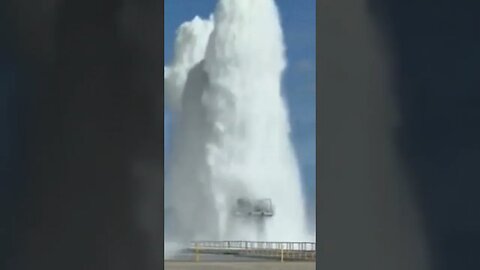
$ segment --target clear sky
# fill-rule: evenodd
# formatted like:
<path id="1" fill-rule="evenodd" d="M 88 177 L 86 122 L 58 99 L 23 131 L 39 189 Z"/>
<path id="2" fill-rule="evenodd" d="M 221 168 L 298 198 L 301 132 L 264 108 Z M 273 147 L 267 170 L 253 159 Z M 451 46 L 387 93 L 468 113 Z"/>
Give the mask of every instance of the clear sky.
<path id="1" fill-rule="evenodd" d="M 315 0 L 277 0 L 284 32 L 287 49 L 287 56 L 288 66 L 284 78 L 283 89 L 289 107 L 292 130 L 291 136 L 294 144 L 301 168 L 301 173 L 309 211 L 313 211 L 315 206 L 315 166 L 316 158 L 315 153 L 316 149 L 315 138 L 315 94 L 315 60 L 316 56 L 315 37 Z M 165 63 L 169 64 L 173 56 L 173 44 L 177 27 L 183 22 L 192 19 L 196 14 L 206 19 L 215 9 L 216 0 L 165 0 L 165 26 L 164 49 Z M 170 123 L 171 119 L 168 111 L 165 111 L 165 141 L 166 157 L 168 160 Z"/>

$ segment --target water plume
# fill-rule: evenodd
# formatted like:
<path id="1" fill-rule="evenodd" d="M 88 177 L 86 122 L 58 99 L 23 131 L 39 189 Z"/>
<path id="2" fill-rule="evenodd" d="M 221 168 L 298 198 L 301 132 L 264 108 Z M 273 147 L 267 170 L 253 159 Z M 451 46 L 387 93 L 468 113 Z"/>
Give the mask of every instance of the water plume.
<path id="1" fill-rule="evenodd" d="M 167 234 L 176 234 L 178 240 L 213 239 L 225 240 L 230 239 L 278 241 L 300 241 L 306 239 L 306 221 L 299 169 L 289 135 L 290 129 L 287 108 L 281 92 L 282 74 L 286 66 L 285 49 L 278 11 L 274 0 L 219 0 L 214 15 L 207 20 L 197 18 L 182 25 L 177 33 L 174 62 L 165 71 L 166 93 L 174 110 L 173 153 L 168 167 L 170 180 L 166 188 L 166 205 L 173 208 L 176 232 L 167 232 Z M 261 199 L 271 199 L 274 206 L 274 217 L 266 218 L 262 234 L 258 233 L 257 223 L 253 220 L 236 218 L 231 215 L 238 198 Z"/>

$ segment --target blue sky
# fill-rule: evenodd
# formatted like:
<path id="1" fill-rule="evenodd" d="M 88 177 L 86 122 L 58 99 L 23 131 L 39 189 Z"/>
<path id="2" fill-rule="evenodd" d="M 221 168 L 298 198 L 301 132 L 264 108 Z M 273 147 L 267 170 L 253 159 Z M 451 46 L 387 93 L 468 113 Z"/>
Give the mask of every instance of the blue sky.
<path id="1" fill-rule="evenodd" d="M 316 57 L 315 36 L 315 0 L 303 0 L 299 1 L 285 0 L 277 0 L 284 32 L 287 49 L 287 56 L 288 66 L 284 77 L 283 90 L 289 107 L 292 130 L 291 135 L 299 161 L 309 211 L 313 211 L 315 204 L 315 152 L 316 148 L 315 139 L 315 94 L 315 61 Z M 196 14 L 206 19 L 215 8 L 216 0 L 165 0 L 164 37 L 164 55 L 166 64 L 171 62 L 173 55 L 173 44 L 177 27 L 184 21 L 191 20 Z M 170 113 L 166 109 L 165 114 L 165 142 L 166 158 L 168 159 L 171 120 Z"/>

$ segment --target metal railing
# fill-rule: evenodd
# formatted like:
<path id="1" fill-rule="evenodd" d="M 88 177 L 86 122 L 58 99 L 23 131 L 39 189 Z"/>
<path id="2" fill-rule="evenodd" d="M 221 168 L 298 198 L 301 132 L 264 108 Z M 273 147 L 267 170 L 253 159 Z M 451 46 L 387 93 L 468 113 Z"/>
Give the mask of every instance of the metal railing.
<path id="1" fill-rule="evenodd" d="M 316 243 L 312 242 L 270 242 L 248 241 L 196 241 L 191 243 L 191 248 L 208 249 L 240 249 L 244 250 L 251 249 L 274 250 L 302 251 L 316 251 Z"/>
<path id="2" fill-rule="evenodd" d="M 316 253 L 315 242 L 267 242 L 245 241 L 196 241 L 191 243 L 190 249 L 196 254 L 196 261 L 199 261 L 199 253 L 208 253 L 233 254 L 241 256 L 269 258 L 283 260 L 315 261 Z"/>

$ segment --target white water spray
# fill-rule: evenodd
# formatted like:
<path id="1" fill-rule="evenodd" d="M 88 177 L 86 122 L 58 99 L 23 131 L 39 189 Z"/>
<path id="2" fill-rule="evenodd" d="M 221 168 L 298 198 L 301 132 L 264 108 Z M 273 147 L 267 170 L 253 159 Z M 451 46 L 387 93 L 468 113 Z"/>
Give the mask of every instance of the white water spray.
<path id="1" fill-rule="evenodd" d="M 225 240 L 230 239 L 280 241 L 303 241 L 307 240 L 305 211 L 298 166 L 290 140 L 288 114 L 285 103 L 281 95 L 281 76 L 286 65 L 284 53 L 283 36 L 277 9 L 273 0 L 219 0 L 215 13 L 209 20 L 196 19 L 182 25 L 177 33 L 174 62 L 165 71 L 166 93 L 175 112 L 174 118 L 173 151 L 169 165 L 171 182 L 166 188 L 166 203 L 175 213 L 175 226 L 178 240 L 213 239 Z M 275 208 L 274 216 L 266 220 L 264 234 L 258 236 L 255 222 L 233 218 L 229 215 L 238 198 L 243 197 L 256 199 L 270 198 Z"/>

